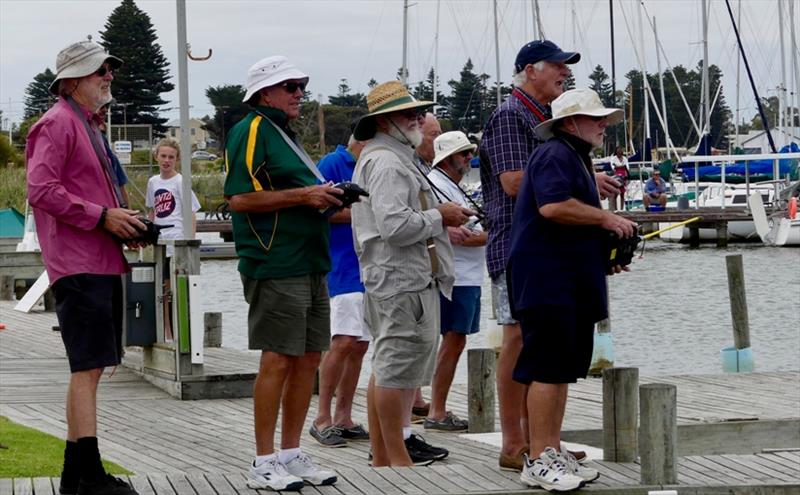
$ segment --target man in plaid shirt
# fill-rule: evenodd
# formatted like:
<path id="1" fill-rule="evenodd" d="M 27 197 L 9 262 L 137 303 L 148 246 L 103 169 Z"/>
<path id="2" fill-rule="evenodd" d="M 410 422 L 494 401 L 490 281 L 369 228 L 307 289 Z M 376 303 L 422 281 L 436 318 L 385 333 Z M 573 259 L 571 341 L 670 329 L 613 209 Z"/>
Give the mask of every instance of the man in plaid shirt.
<path id="1" fill-rule="evenodd" d="M 494 111 L 486 125 L 479 150 L 482 191 L 489 233 L 486 248 L 487 268 L 492 281 L 493 300 L 498 323 L 503 325 L 502 347 L 497 363 L 496 374 L 502 436 L 502 445 L 499 462 L 501 469 L 522 471 L 522 454 L 527 452 L 527 416 L 525 412 L 526 386 L 512 380 L 512 373 L 522 347 L 522 341 L 519 323 L 511 317 L 505 271 L 515 199 L 523 176 L 523 170 L 535 148 L 543 142 L 534 133 L 535 126 L 551 117 L 549 104 L 564 91 L 563 84 L 571 72 L 567 65 L 580 61 L 580 53 L 563 51 L 549 40 L 537 40 L 523 46 L 516 57 L 513 84 L 515 88 L 510 97 Z M 597 174 L 598 188 L 605 197 L 617 194 L 617 182 L 604 174 Z"/>

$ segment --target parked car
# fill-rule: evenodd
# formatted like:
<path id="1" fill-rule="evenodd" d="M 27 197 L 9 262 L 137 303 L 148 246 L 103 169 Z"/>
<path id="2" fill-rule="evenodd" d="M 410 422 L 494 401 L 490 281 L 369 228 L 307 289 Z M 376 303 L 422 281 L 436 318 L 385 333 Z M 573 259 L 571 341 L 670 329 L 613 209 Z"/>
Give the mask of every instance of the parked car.
<path id="1" fill-rule="evenodd" d="M 211 153 L 201 150 L 197 150 L 192 153 L 191 158 L 194 160 L 206 160 L 210 161 L 215 160 L 219 157 L 215 154 Z"/>

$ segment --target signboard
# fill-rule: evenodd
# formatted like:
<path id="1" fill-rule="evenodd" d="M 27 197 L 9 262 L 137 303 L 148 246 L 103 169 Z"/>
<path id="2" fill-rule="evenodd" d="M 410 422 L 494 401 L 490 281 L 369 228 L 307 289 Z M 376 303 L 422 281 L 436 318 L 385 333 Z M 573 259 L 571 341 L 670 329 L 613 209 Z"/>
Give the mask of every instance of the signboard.
<path id="1" fill-rule="evenodd" d="M 113 143 L 114 148 L 114 152 L 118 154 L 123 153 L 131 153 L 132 149 L 132 141 L 117 141 Z"/>
<path id="2" fill-rule="evenodd" d="M 130 165 L 131 163 L 131 153 L 116 153 L 117 157 L 122 165 Z"/>

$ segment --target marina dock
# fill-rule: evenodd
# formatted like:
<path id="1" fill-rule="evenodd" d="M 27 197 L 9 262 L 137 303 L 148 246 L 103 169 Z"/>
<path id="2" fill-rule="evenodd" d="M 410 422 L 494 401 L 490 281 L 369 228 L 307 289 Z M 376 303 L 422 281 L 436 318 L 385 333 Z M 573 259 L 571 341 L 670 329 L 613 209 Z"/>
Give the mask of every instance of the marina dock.
<path id="1" fill-rule="evenodd" d="M 678 390 L 678 486 L 640 486 L 640 464 L 592 461 L 601 474 L 600 479 L 583 489 L 584 493 L 645 494 L 650 490 L 677 489 L 679 493 L 791 494 L 800 492 L 800 371 L 762 373 L 641 377 L 640 383 L 657 382 L 675 384 Z M 254 453 L 251 398 L 179 401 L 146 381 L 134 371 L 121 365 L 111 377 L 107 371 L 101 383 L 98 400 L 100 448 L 105 457 L 136 473 L 128 478 L 142 495 L 219 495 L 254 494 L 245 484 L 246 468 Z M 353 443 L 345 449 L 322 448 L 305 433 L 301 446 L 320 463 L 339 472 L 338 484 L 328 487 L 305 487 L 301 493 L 370 495 L 375 493 L 406 494 L 486 494 L 537 493 L 520 484 L 517 474 L 497 470 L 497 434 L 467 435 L 426 432 L 416 428 L 430 443 L 448 448 L 452 454 L 445 460 L 428 467 L 402 468 L 371 468 L 367 461 L 369 443 Z M 8 328 L 0 333 L 0 414 L 11 420 L 63 438 L 65 430 L 64 397 L 69 376 L 67 362 L 59 334 L 51 330 L 57 321 L 53 312 L 18 313 L 12 310 L 13 302 L 0 303 L 0 319 Z M 602 443 L 602 387 L 599 379 L 586 379 L 571 388 L 562 439 L 595 447 Z M 241 373 L 244 380 L 255 375 L 259 353 L 226 349 L 206 349 L 206 368 L 218 374 Z M 58 478 L 0 479 L 0 495 L 56 495 Z M 458 416 L 467 417 L 466 386 L 455 385 L 448 405 Z M 365 390 L 358 390 L 354 406 L 354 421 L 366 423 Z M 306 428 L 316 413 L 316 401 L 313 397 Z M 127 360 L 135 362 L 136 352 L 131 352 Z"/>

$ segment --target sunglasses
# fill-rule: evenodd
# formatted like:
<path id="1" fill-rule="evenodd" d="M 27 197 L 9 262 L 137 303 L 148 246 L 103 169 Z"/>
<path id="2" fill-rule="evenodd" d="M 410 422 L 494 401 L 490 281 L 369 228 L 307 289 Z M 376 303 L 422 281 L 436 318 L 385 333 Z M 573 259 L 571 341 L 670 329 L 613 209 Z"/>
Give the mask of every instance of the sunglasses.
<path id="1" fill-rule="evenodd" d="M 591 120 L 595 122 L 599 122 L 606 119 L 608 117 L 604 116 L 588 116 Z"/>
<path id="2" fill-rule="evenodd" d="M 417 119 L 425 115 L 426 110 L 422 109 L 409 109 L 398 112 L 407 119 L 412 120 Z"/>
<path id="3" fill-rule="evenodd" d="M 286 91 L 291 94 L 295 93 L 299 89 L 304 92 L 307 84 L 304 82 L 294 82 L 288 81 L 290 82 L 285 82 L 280 85 Z"/>
<path id="4" fill-rule="evenodd" d="M 105 66 L 101 66 L 95 73 L 96 75 L 100 77 L 104 77 L 107 73 L 111 73 L 113 76 L 114 70 Z"/>
<path id="5" fill-rule="evenodd" d="M 464 150 L 458 153 L 458 154 L 465 158 L 471 155 L 473 155 L 473 151 L 471 150 Z"/>

